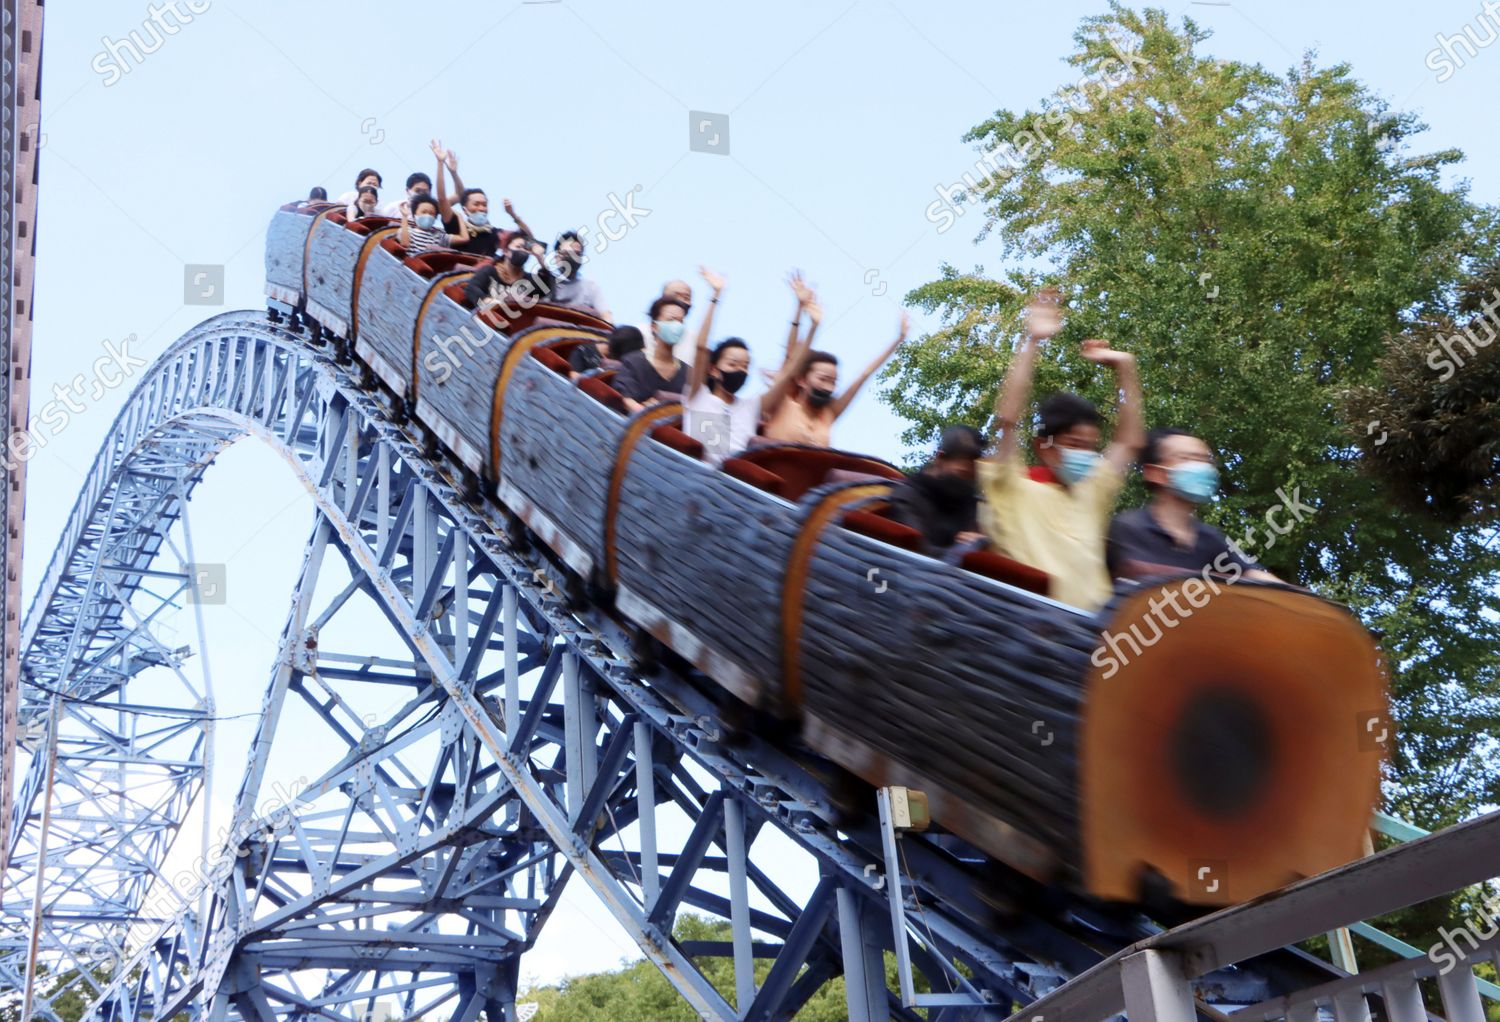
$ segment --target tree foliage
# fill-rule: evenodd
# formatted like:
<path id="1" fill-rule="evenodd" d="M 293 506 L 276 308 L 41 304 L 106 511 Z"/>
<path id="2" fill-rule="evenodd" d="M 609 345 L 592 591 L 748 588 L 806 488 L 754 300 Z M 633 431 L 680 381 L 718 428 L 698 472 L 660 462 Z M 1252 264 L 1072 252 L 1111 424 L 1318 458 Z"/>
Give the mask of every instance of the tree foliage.
<path id="1" fill-rule="evenodd" d="M 1401 737 L 1387 789 L 1396 812 L 1433 829 L 1500 802 L 1500 772 L 1492 738 L 1500 719 L 1496 663 L 1500 632 L 1492 606 L 1499 562 L 1480 527 L 1493 506 L 1495 361 L 1444 393 L 1427 391 L 1414 356 L 1391 339 L 1449 315 L 1481 256 L 1494 253 L 1496 215 L 1441 178 L 1462 153 L 1414 151 L 1422 125 L 1373 96 L 1344 65 L 1320 67 L 1312 54 L 1284 74 L 1204 54 L 1208 33 L 1189 20 L 1114 3 L 1108 13 L 1081 22 L 1068 63 L 1093 88 L 1063 88 L 1030 111 L 997 111 L 966 136 L 985 154 L 1014 149 L 1016 167 L 991 154 L 996 172 L 970 183 L 963 212 L 984 211 L 978 239 L 1010 267 L 996 279 L 944 265 L 940 278 L 910 292 L 908 302 L 941 317 L 941 329 L 905 346 L 886 373 L 886 400 L 912 423 L 904 439 L 927 446 L 950 421 L 986 425 L 1027 293 L 1054 283 L 1069 297 L 1070 320 L 1038 365 L 1037 393 L 1067 387 L 1110 406 L 1110 382 L 1077 355 L 1077 341 L 1096 335 L 1138 355 L 1149 426 L 1187 426 L 1202 435 L 1222 458 L 1223 494 L 1204 516 L 1247 544 L 1271 570 L 1349 604 L 1384 637 Z M 1436 426 L 1389 452 L 1406 460 L 1440 457 L 1423 479 L 1408 474 L 1407 485 L 1434 496 L 1435 507 L 1403 498 L 1396 473 L 1378 471 L 1365 412 L 1350 400 L 1373 386 L 1382 396 L 1379 418 L 1398 425 L 1426 415 Z M 1318 509 L 1287 536 L 1275 536 L 1258 524 L 1267 512 L 1293 495 Z M 1466 465 L 1465 478 L 1442 484 L 1439 469 Z"/>

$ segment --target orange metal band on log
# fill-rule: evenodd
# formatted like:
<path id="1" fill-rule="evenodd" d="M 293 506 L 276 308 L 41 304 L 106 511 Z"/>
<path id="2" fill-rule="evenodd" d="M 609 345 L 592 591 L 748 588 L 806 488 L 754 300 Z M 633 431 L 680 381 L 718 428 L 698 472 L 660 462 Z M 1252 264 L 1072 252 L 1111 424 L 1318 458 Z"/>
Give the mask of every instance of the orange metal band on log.
<path id="1" fill-rule="evenodd" d="M 305 303 L 309 290 L 309 272 L 311 248 L 318 224 L 330 214 L 336 211 L 338 207 L 334 207 L 322 211 L 315 216 L 309 230 L 305 241 L 302 265 L 302 296 Z"/>
<path id="2" fill-rule="evenodd" d="M 629 423 L 618 448 L 609 484 L 605 513 L 603 547 L 605 556 L 604 585 L 613 586 L 617 573 L 617 558 L 615 521 L 620 495 L 631 455 L 650 429 L 662 420 L 682 414 L 681 403 L 665 403 L 650 407 Z"/>
<path id="3" fill-rule="evenodd" d="M 1083 697 L 1079 744 L 1080 822 L 1084 887 L 1101 897 L 1136 901 L 1149 874 L 1158 874 L 1183 901 L 1206 905 L 1232 905 L 1361 857 L 1369 820 L 1378 800 L 1382 760 L 1390 717 L 1378 649 L 1359 621 L 1343 608 L 1282 587 L 1193 577 L 1147 586 L 1123 600 L 1103 631 Z M 1323 673 L 1324 665 L 1338 665 L 1336 680 Z"/>
<path id="4" fill-rule="evenodd" d="M 823 529 L 850 504 L 872 497 L 889 493 L 892 483 L 855 485 L 827 494 L 811 509 L 803 523 L 788 559 L 782 595 L 782 697 L 784 710 L 800 708 L 802 698 L 800 668 L 801 628 L 807 571 Z"/>
<path id="5" fill-rule="evenodd" d="M 490 427 L 490 466 L 494 481 L 499 481 L 501 458 L 500 431 L 503 414 L 503 403 L 505 391 L 522 357 L 544 341 L 576 335 L 576 327 L 538 327 L 531 329 L 513 342 L 506 352 L 494 388 Z"/>
<path id="6" fill-rule="evenodd" d="M 414 402 L 417 398 L 419 375 L 419 364 L 422 324 L 432 301 L 448 287 L 465 281 L 474 276 L 474 271 L 462 270 L 451 270 L 444 273 L 439 273 L 432 278 L 432 282 L 419 307 L 414 323 L 412 341 L 412 362 L 409 383 L 410 400 Z"/>
<path id="7" fill-rule="evenodd" d="M 348 341 L 357 339 L 359 319 L 358 315 L 362 280 L 367 262 L 371 254 L 383 239 L 399 232 L 399 227 L 380 228 L 368 235 L 362 245 L 354 270 L 351 300 L 351 312 Z"/>

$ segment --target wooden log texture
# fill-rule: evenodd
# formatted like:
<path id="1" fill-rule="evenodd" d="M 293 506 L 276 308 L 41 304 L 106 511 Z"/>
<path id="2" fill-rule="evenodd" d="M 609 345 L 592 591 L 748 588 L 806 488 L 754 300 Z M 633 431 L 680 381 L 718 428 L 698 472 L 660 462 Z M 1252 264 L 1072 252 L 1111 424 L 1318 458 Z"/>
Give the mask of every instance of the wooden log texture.
<path id="1" fill-rule="evenodd" d="M 618 584 L 642 596 L 667 617 L 712 646 L 730 664 L 717 666 L 679 650 L 732 691 L 741 690 L 723 671 L 739 669 L 774 700 L 773 683 L 779 674 L 780 598 L 785 565 L 797 532 L 790 503 L 743 483 L 648 438 L 638 447 L 623 484 L 618 529 Z"/>
<path id="2" fill-rule="evenodd" d="M 475 462 L 465 464 L 477 473 L 486 470 L 490 447 L 489 435 L 495 383 L 511 339 L 486 325 L 475 312 L 441 294 L 432 301 L 424 321 L 418 361 L 418 396 L 423 405 L 431 408 L 461 439 L 463 444 L 477 454 Z M 390 259 L 387 252 L 378 255 Z"/>
<path id="3" fill-rule="evenodd" d="M 590 569 L 602 564 L 605 509 L 609 482 L 627 420 L 577 390 L 575 385 L 528 354 L 522 357 L 506 391 L 501 430 L 503 482 L 518 489 L 545 513 L 589 557 Z"/>
<path id="4" fill-rule="evenodd" d="M 987 578 L 834 526 L 825 530 L 807 575 L 800 656 L 806 712 L 864 746 L 860 756 L 841 751 L 836 742 L 819 749 L 855 772 L 895 783 L 932 784 L 967 801 L 965 811 L 985 814 L 1046 843 L 1064 863 L 1077 863 L 1078 824 L 1076 750 L 1083 681 L 1098 634 L 1094 619 L 1061 608 Z M 953 816 L 957 806 L 933 805 L 939 821 L 984 844 L 986 828 Z"/>
<path id="5" fill-rule="evenodd" d="M 314 217 L 311 213 L 278 210 L 268 227 L 265 263 L 267 284 L 301 294 L 303 287 L 303 264 L 306 242 Z"/>
<path id="6" fill-rule="evenodd" d="M 374 366 L 393 391 L 404 397 L 410 396 L 410 380 L 413 356 L 413 329 L 416 315 L 431 283 L 388 252 L 383 250 L 372 255 L 364 271 L 359 308 L 358 337 L 359 351 L 368 350 L 382 362 Z"/>
<path id="7" fill-rule="evenodd" d="M 309 250 L 308 287 L 307 300 L 337 317 L 340 324 L 324 323 L 331 327 L 342 325 L 345 333 L 350 322 L 355 264 L 366 236 L 350 230 L 343 225 L 324 219 L 314 227 Z"/>

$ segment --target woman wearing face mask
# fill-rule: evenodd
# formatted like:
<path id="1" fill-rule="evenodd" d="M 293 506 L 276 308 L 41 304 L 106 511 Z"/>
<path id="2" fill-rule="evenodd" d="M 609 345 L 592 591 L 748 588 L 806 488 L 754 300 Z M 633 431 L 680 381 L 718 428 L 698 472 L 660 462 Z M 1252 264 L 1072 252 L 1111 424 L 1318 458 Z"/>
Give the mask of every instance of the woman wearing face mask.
<path id="1" fill-rule="evenodd" d="M 833 423 L 848 407 L 873 374 L 905 340 L 909 327 L 909 317 L 903 311 L 898 336 L 877 358 L 873 360 L 842 394 L 835 395 L 838 379 L 838 358 L 826 352 L 812 351 L 805 356 L 792 393 L 770 416 L 764 430 L 765 436 L 776 441 L 831 447 L 831 428 Z"/>
<path id="2" fill-rule="evenodd" d="M 657 392 L 681 393 L 688 380 L 688 365 L 674 356 L 673 347 L 681 338 L 684 331 L 685 306 L 677 300 L 663 297 L 653 302 L 649 310 L 651 342 L 646 349 L 626 356 L 614 380 L 614 387 L 624 398 L 627 408 L 633 413 L 650 404 L 656 403 Z"/>
<path id="3" fill-rule="evenodd" d="M 704 444 L 704 460 L 717 467 L 727 457 L 746 448 L 764 416 L 770 414 L 787 396 L 793 377 L 812 336 L 799 342 L 796 325 L 805 306 L 799 293 L 799 316 L 795 319 L 786 361 L 765 392 L 757 397 L 743 397 L 738 394 L 749 378 L 750 355 L 746 343 L 738 338 L 729 338 L 710 350 L 709 341 L 714 315 L 725 284 L 724 277 L 699 267 L 711 291 L 711 302 L 697 336 L 695 361 L 684 396 L 684 431 Z"/>
<path id="4" fill-rule="evenodd" d="M 475 273 L 465 287 L 465 296 L 469 304 L 492 312 L 503 319 L 513 319 L 522 311 L 548 300 L 556 284 L 555 277 L 544 262 L 545 248 L 527 236 L 518 232 L 508 232 L 500 236 L 501 256 Z M 525 268 L 534 257 L 538 266 L 528 273 Z"/>
<path id="5" fill-rule="evenodd" d="M 355 221 L 376 215 L 379 204 L 377 188 L 369 186 L 359 188 L 355 201 L 348 204 L 346 215 L 347 221 Z"/>
<path id="6" fill-rule="evenodd" d="M 401 224 L 398 235 L 398 241 L 409 257 L 432 251 L 456 247 L 469 239 L 467 224 L 460 223 L 460 233 L 449 235 L 439 223 L 439 206 L 436 199 L 426 194 L 420 194 L 408 203 L 403 203 L 401 207 Z"/>

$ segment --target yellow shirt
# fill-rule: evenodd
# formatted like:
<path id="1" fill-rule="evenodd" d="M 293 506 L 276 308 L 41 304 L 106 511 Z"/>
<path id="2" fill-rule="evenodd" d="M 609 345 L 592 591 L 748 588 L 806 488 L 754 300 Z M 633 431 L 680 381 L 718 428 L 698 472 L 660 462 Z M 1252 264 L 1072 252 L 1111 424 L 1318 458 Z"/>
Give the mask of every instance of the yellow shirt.
<path id="1" fill-rule="evenodd" d="M 980 523 L 999 553 L 1047 572 L 1051 579 L 1050 595 L 1059 601 L 1093 611 L 1107 601 L 1113 589 L 1105 562 L 1105 543 L 1111 513 L 1124 482 L 1123 475 L 1102 457 L 1086 478 L 1070 487 L 1033 480 L 1018 453 L 1004 462 L 982 461 L 979 465 L 979 482 L 986 501 L 980 508 Z"/>

